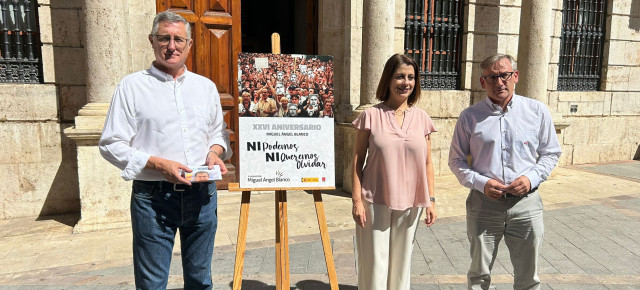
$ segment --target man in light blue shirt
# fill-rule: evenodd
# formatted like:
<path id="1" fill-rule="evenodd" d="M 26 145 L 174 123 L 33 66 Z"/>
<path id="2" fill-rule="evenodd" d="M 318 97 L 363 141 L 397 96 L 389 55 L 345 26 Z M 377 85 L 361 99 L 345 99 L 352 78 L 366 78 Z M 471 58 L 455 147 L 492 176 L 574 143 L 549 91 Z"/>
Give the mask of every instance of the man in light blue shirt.
<path id="1" fill-rule="evenodd" d="M 495 261 L 498 245 L 504 236 L 514 268 L 514 289 L 539 289 L 540 283 L 537 273 L 538 253 L 543 237 L 543 206 L 537 188 L 547 178 L 556 165 L 561 154 L 561 150 L 550 113 L 544 103 L 514 94 L 514 89 L 519 77 L 515 61 L 510 55 L 496 54 L 485 59 L 481 64 L 482 74 L 480 82 L 487 95 L 486 99 L 464 110 L 458 119 L 451 144 L 449 158 L 449 166 L 462 185 L 471 189 L 467 202 L 467 234 L 470 242 L 471 264 L 467 277 L 469 289 L 488 289 L 491 284 L 491 270 Z M 471 157 L 470 166 L 467 157 Z"/>

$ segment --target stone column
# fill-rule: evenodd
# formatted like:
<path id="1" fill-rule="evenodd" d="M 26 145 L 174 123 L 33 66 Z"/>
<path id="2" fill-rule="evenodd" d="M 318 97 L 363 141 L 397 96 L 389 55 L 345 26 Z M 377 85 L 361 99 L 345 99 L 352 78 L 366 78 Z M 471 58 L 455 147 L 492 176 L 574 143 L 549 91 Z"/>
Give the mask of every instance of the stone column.
<path id="1" fill-rule="evenodd" d="M 551 26 L 553 17 L 552 5 L 551 0 L 538 0 L 534 1 L 522 1 L 517 63 L 520 74 L 519 81 L 516 87 L 516 93 L 542 102 L 549 105 L 549 98 L 548 83 L 552 28 Z M 560 136 L 562 130 L 570 125 L 570 122 L 565 119 L 562 114 L 555 112 L 551 107 L 551 112 L 559 141 L 564 139 Z M 551 173 L 552 178 L 556 173 Z"/>
<path id="2" fill-rule="evenodd" d="M 362 0 L 362 27 L 357 25 L 358 19 L 351 19 L 351 25 L 356 25 L 350 29 L 351 33 L 362 31 L 362 42 L 360 58 L 361 62 L 360 70 L 359 104 L 350 116 L 346 116 L 346 122 L 338 127 L 343 137 L 343 145 L 344 156 L 342 160 L 343 176 L 343 189 L 351 193 L 352 188 L 351 175 L 353 165 L 353 148 L 356 131 L 349 124 L 365 109 L 379 102 L 375 95 L 385 63 L 389 57 L 395 53 L 394 48 L 395 39 L 394 33 L 396 1 L 376 0 Z M 352 7 L 352 17 L 357 17 L 359 12 L 357 7 Z M 357 36 L 347 40 L 353 42 L 358 40 Z M 352 1 L 350 5 L 356 5 L 357 1 Z M 357 47 L 352 53 L 358 54 Z M 358 89 L 350 91 L 357 94 Z M 357 59 L 356 55 L 351 59 Z M 354 44 L 349 44 L 353 48 Z"/>
<path id="3" fill-rule="evenodd" d="M 363 0 L 363 19 L 362 32 L 363 30 L 361 73 L 360 98 L 360 107 L 374 104 L 378 102 L 375 97 L 375 93 L 386 61 L 393 54 L 394 40 L 394 25 L 395 1 L 377 0 Z"/>
<path id="4" fill-rule="evenodd" d="M 539 0 L 535 1 L 522 1 L 517 62 L 518 69 L 520 72 L 519 82 L 516 86 L 516 93 L 531 98 L 539 100 L 546 104 L 548 103 L 548 81 L 551 39 L 552 7 L 551 0 Z"/>
<path id="5" fill-rule="evenodd" d="M 127 1 L 103 1 L 89 0 L 84 2 L 83 10 L 85 17 L 85 46 L 87 54 L 87 91 L 89 103 L 109 103 L 116 86 L 123 76 L 129 73 L 130 63 L 129 49 L 128 18 Z"/>
<path id="6" fill-rule="evenodd" d="M 113 1 L 87 0 L 82 3 L 85 22 L 85 46 L 87 59 L 86 74 L 87 97 L 88 103 L 79 112 L 75 120 L 75 126 L 65 130 L 65 134 L 76 142 L 77 147 L 79 187 L 81 206 L 81 219 L 74 228 L 74 232 L 80 232 L 129 226 L 129 213 L 130 183 L 124 182 L 119 176 L 119 170 L 104 160 L 100 155 L 97 146 L 111 99 L 116 86 L 120 79 L 130 72 L 130 57 L 129 53 L 131 49 L 128 22 L 128 12 L 127 1 Z"/>

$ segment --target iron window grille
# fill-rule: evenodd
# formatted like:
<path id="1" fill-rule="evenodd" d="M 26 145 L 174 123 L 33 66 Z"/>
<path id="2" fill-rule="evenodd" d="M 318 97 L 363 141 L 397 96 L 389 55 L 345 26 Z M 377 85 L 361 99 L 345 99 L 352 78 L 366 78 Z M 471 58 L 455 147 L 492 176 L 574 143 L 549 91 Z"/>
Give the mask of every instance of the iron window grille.
<path id="1" fill-rule="evenodd" d="M 460 79 L 462 35 L 461 23 L 464 8 L 462 0 L 406 0 L 404 51 L 406 55 L 413 58 L 419 65 L 421 72 L 420 80 L 421 88 L 429 90 L 460 89 Z"/>
<path id="2" fill-rule="evenodd" d="M 595 91 L 600 87 L 603 47 L 605 31 L 606 14 L 606 0 L 564 0 L 562 12 L 562 30 L 560 48 L 558 83 L 557 90 L 562 91 Z"/>
<path id="3" fill-rule="evenodd" d="M 0 83 L 42 83 L 42 72 L 40 42 L 40 38 L 37 21 L 37 3 L 33 0 L 0 0 Z"/>

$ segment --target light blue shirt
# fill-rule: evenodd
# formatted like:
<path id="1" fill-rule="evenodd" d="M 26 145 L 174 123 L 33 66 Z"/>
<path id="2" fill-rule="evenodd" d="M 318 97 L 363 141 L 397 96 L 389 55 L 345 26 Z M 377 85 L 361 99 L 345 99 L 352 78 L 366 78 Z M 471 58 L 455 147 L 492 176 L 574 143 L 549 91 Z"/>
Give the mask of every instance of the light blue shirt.
<path id="1" fill-rule="evenodd" d="M 530 180 L 532 189 L 538 187 L 549 175 L 556 165 L 561 154 L 561 148 L 558 141 L 554 125 L 549 111 L 543 103 L 535 100 L 514 94 L 505 111 L 499 106 L 494 104 L 488 98 L 466 109 L 461 113 L 456 125 L 449 152 L 449 167 L 463 186 L 483 192 L 485 184 L 489 179 L 494 179 L 506 185 L 523 175 Z M 471 166 L 468 165 L 467 158 L 471 155 Z"/>

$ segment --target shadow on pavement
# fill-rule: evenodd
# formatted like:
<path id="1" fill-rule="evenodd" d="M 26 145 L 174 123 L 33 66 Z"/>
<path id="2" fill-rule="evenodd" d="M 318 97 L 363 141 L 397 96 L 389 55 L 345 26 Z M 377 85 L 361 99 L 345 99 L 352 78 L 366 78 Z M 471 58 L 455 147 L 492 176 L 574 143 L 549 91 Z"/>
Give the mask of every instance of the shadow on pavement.
<path id="1" fill-rule="evenodd" d="M 321 190 L 321 193 L 334 196 L 345 197 L 351 198 L 351 194 L 345 191 L 340 189 L 335 189 L 337 190 Z M 312 195 L 312 191 L 310 190 L 305 190 L 304 192 L 308 194 Z"/>
<path id="2" fill-rule="evenodd" d="M 304 281 L 299 281 L 296 285 L 297 289 L 304 290 L 326 290 L 324 289 L 330 290 L 331 286 L 330 285 L 320 281 L 312 280 L 302 280 Z M 339 283 L 338 288 L 341 290 L 355 290 L 359 289 L 355 286 L 349 285 L 340 285 Z"/>
<path id="3" fill-rule="evenodd" d="M 296 283 L 296 288 L 289 288 L 292 290 L 320 290 L 331 289 L 330 285 L 320 281 L 314 280 L 304 280 Z M 266 284 L 260 281 L 252 280 L 242 280 L 242 290 L 267 290 L 276 289 L 276 286 Z M 357 286 L 347 285 L 339 285 L 339 290 L 357 290 Z M 233 282 L 230 282 L 228 287 L 233 288 Z"/>
<path id="4" fill-rule="evenodd" d="M 252 280 L 246 280 L 242 279 L 242 285 L 241 289 L 244 290 L 248 290 L 261 289 L 259 290 L 266 289 L 275 289 L 277 288 L 273 285 L 269 285 L 264 283 L 260 281 Z M 233 289 L 233 282 L 231 282 L 227 285 L 229 285 L 230 289 Z M 293 289 L 295 288 L 290 288 Z"/>

